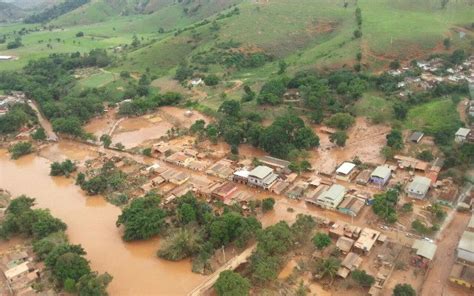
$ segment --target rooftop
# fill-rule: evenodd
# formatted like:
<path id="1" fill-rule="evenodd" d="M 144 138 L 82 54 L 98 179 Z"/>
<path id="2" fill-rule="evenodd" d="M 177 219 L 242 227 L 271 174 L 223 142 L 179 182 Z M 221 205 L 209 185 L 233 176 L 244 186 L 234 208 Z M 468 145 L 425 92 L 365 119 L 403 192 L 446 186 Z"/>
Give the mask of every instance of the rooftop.
<path id="1" fill-rule="evenodd" d="M 472 214 L 472 215 L 469 222 L 467 227 L 470 228 L 474 228 L 474 214 Z"/>
<path id="2" fill-rule="evenodd" d="M 285 168 L 289 166 L 290 162 L 285 160 L 280 159 L 269 156 L 263 156 L 258 159 L 258 160 L 264 164 L 272 166 L 281 168 Z"/>
<path id="3" fill-rule="evenodd" d="M 437 248 L 436 244 L 430 242 L 422 239 L 418 239 L 413 243 L 412 248 L 416 250 L 416 255 L 421 256 L 430 260 L 433 260 Z"/>
<path id="4" fill-rule="evenodd" d="M 356 165 L 352 163 L 348 162 L 344 162 L 336 171 L 337 174 L 347 175 L 348 174 L 354 169 Z"/>
<path id="5" fill-rule="evenodd" d="M 265 166 L 258 166 L 252 170 L 249 175 L 257 178 L 262 179 L 264 178 L 273 172 L 273 169 L 269 167 Z"/>
<path id="6" fill-rule="evenodd" d="M 391 172 L 391 171 L 389 167 L 385 166 L 379 166 L 371 173 L 371 177 L 376 177 L 384 179 L 388 179 L 389 176 L 390 178 Z"/>
<path id="7" fill-rule="evenodd" d="M 469 135 L 470 131 L 470 129 L 464 128 L 459 128 L 457 132 L 454 134 L 457 136 L 463 137 L 467 137 Z"/>
<path id="8" fill-rule="evenodd" d="M 415 176 L 415 177 L 412 182 L 408 185 L 408 190 L 411 192 L 422 193 L 426 193 L 428 190 L 431 184 L 431 180 L 428 178 L 420 176 Z"/>
<path id="9" fill-rule="evenodd" d="M 466 251 L 474 253 L 474 232 L 466 231 L 465 230 L 460 240 L 458 245 L 458 249 L 466 250 Z"/>
<path id="10" fill-rule="evenodd" d="M 344 186 L 337 184 L 333 184 L 328 190 L 322 194 L 322 197 L 327 199 L 336 200 L 344 196 L 346 192 L 346 188 Z"/>
<path id="11" fill-rule="evenodd" d="M 424 133 L 417 131 L 415 133 L 414 131 L 410 137 L 410 141 L 414 142 L 418 142 L 424 135 Z"/>
<path id="12" fill-rule="evenodd" d="M 23 263 L 16 266 L 4 272 L 6 278 L 9 280 L 28 271 L 29 270 L 28 263 L 29 262 L 23 262 Z"/>

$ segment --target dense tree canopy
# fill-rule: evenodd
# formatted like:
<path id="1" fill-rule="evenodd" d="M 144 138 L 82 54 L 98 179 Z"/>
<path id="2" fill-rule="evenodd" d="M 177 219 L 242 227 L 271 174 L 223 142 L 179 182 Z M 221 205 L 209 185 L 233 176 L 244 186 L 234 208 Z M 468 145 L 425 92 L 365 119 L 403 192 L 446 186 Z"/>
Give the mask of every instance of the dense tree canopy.
<path id="1" fill-rule="evenodd" d="M 123 239 L 127 241 L 148 239 L 155 235 L 160 234 L 165 223 L 164 218 L 166 217 L 166 213 L 160 208 L 160 197 L 153 195 L 143 197 L 133 200 L 131 204 L 123 210 L 116 223 L 116 227 L 123 225 L 124 227 L 124 232 Z"/>
<path id="2" fill-rule="evenodd" d="M 218 296 L 245 296 L 249 294 L 250 286 L 250 282 L 239 274 L 235 272 L 231 271 L 224 271 L 219 274 L 218 279 L 214 285 L 214 288 Z"/>

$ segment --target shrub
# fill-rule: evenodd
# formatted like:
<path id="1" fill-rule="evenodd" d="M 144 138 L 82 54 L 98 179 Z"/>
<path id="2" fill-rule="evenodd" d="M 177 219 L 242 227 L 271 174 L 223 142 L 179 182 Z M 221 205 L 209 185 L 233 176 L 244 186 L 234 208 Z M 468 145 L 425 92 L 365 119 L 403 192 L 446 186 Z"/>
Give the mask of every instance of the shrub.
<path id="1" fill-rule="evenodd" d="M 328 234 L 322 233 L 317 233 L 313 238 L 313 243 L 315 247 L 319 250 L 321 250 L 325 248 L 331 244 L 331 239 Z"/>
<path id="2" fill-rule="evenodd" d="M 18 142 L 9 148 L 9 151 L 12 159 L 17 159 L 24 155 L 26 155 L 32 152 L 33 151 L 32 144 L 29 142 Z"/>
<path id="3" fill-rule="evenodd" d="M 270 198 L 265 198 L 262 202 L 262 210 L 264 213 L 269 211 L 273 210 L 275 202 L 274 198 Z"/>

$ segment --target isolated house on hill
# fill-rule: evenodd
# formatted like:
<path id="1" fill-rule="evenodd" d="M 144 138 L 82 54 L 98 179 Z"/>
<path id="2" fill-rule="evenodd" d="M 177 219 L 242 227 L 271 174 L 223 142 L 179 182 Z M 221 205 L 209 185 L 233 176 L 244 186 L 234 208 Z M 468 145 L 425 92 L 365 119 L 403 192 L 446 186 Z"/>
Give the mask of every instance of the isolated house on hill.
<path id="1" fill-rule="evenodd" d="M 455 134 L 455 142 L 459 143 L 463 143 L 467 140 L 469 135 L 471 131 L 470 129 L 466 128 L 459 128 L 457 132 Z"/>

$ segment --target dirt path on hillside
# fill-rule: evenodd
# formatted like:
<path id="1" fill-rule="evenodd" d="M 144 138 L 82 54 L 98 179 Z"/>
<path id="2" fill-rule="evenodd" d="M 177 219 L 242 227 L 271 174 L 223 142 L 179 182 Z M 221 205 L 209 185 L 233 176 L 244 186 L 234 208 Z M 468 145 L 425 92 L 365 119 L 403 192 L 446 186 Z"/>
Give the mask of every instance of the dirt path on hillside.
<path id="1" fill-rule="evenodd" d="M 470 101 L 466 98 L 459 102 L 459 103 L 457 106 L 457 110 L 459 114 L 460 118 L 463 123 L 467 124 L 468 121 L 466 109 L 469 102 Z"/>
<path id="2" fill-rule="evenodd" d="M 229 82 L 233 82 L 236 84 L 230 88 L 226 90 L 225 89 L 225 93 L 229 93 L 234 91 L 241 87 L 243 85 L 243 81 L 239 80 L 234 80 Z"/>
<path id="3" fill-rule="evenodd" d="M 429 270 L 423 285 L 420 295 L 423 296 L 432 296 L 469 295 L 469 291 L 460 289 L 449 284 L 448 278 L 455 260 L 455 250 L 462 234 L 469 220 L 470 216 L 463 213 L 456 212 L 451 222 L 445 229 L 437 242 L 437 249 L 435 259 L 431 264 L 432 268 Z"/>

